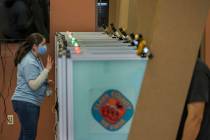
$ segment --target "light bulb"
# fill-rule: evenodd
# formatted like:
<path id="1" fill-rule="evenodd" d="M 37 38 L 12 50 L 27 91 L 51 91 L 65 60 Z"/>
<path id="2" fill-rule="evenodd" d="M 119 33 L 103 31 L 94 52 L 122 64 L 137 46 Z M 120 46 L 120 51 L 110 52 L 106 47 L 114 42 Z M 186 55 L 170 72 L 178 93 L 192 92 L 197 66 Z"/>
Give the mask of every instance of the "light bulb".
<path id="1" fill-rule="evenodd" d="M 72 41 L 75 41 L 77 39 L 73 37 L 72 36 Z"/>
<path id="2" fill-rule="evenodd" d="M 71 40 L 72 45 L 76 42 L 76 38 L 72 37 Z"/>
<path id="3" fill-rule="evenodd" d="M 135 38 L 136 40 L 140 37 L 139 36 L 138 34 L 135 34 Z"/>
<path id="4" fill-rule="evenodd" d="M 74 44 L 75 47 L 78 47 L 79 45 L 76 41 Z"/>
<path id="5" fill-rule="evenodd" d="M 143 50 L 143 51 L 146 55 L 149 51 L 149 50 L 146 46 Z"/>
<path id="6" fill-rule="evenodd" d="M 74 49 L 76 53 L 76 54 L 80 54 L 81 50 L 79 46 L 76 46 Z"/>
<path id="7" fill-rule="evenodd" d="M 138 45 L 138 41 L 137 40 L 133 40 L 134 45 L 137 46 Z"/>

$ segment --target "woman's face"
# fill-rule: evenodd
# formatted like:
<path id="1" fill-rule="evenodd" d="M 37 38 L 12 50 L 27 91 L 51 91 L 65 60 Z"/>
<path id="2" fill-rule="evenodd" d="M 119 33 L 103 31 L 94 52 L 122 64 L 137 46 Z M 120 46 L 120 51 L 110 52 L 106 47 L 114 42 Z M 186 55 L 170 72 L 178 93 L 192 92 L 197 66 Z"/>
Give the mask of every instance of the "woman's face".
<path id="1" fill-rule="evenodd" d="M 33 49 L 34 53 L 38 54 L 36 55 L 39 56 L 44 55 L 46 52 L 47 50 L 46 46 L 47 48 L 46 43 L 46 39 L 42 39 L 44 40 L 38 45 L 34 44 Z"/>

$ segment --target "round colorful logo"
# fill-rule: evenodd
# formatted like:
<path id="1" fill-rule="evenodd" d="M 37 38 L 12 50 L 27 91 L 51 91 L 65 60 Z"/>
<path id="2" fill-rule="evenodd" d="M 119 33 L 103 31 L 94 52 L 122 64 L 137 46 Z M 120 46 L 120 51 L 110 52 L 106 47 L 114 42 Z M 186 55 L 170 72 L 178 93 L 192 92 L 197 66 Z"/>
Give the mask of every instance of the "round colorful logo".
<path id="1" fill-rule="evenodd" d="M 130 120 L 132 116 L 134 111 L 133 106 L 130 102 L 120 91 L 113 89 L 112 89 L 104 92 L 101 97 L 99 97 L 93 105 L 92 108 L 92 114 L 95 120 L 99 123 L 105 128 L 110 131 L 114 131 L 118 130 Z"/>

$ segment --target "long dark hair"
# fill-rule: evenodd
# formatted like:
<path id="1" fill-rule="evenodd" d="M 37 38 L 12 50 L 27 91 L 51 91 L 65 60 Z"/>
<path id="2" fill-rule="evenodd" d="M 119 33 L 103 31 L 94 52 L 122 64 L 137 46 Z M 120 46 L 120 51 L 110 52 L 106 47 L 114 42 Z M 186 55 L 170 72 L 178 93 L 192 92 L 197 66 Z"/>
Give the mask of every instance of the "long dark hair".
<path id="1" fill-rule="evenodd" d="M 14 62 L 15 66 L 17 66 L 28 52 L 31 51 L 34 44 L 38 46 L 44 39 L 43 35 L 42 35 L 38 33 L 34 33 L 32 34 L 26 38 L 26 39 L 23 43 L 23 44 L 19 46 L 18 50 L 16 52 Z"/>

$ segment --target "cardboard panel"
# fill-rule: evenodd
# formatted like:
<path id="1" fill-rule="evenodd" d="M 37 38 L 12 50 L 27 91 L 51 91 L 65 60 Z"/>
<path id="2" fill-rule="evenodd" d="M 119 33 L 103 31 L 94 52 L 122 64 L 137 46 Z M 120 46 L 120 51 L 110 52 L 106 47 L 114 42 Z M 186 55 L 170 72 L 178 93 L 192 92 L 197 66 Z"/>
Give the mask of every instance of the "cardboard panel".
<path id="1" fill-rule="evenodd" d="M 129 32 L 138 32 L 142 33 L 144 37 L 147 41 L 150 44 L 152 37 L 153 30 L 154 26 L 154 18 L 156 13 L 157 1 L 158 0 L 130 0 L 129 14 L 128 29 Z"/>
<path id="2" fill-rule="evenodd" d="M 109 7 L 110 5 L 109 16 L 109 21 L 110 23 L 114 23 L 117 28 L 122 27 L 126 29 L 127 29 L 128 25 L 128 15 L 129 11 L 128 13 L 129 7 L 129 0 L 110 0 Z"/>
<path id="3" fill-rule="evenodd" d="M 144 36 L 146 40 L 150 43 L 151 42 L 153 29 L 155 12 L 156 12 L 157 0 L 110 0 L 109 20 L 110 23 L 114 23 L 116 27 L 122 27 L 128 30 L 128 32 L 133 32 L 137 33 L 141 32 Z"/>
<path id="4" fill-rule="evenodd" d="M 137 109 L 129 137 L 129 140 L 175 140 L 177 131 L 179 124 L 185 100 L 191 79 L 194 66 L 204 27 L 206 21 L 210 0 L 159 0 L 157 4 L 157 9 L 155 19 L 155 23 L 152 42 L 152 50 L 154 53 L 154 59 L 149 62 L 148 67 L 146 71 L 142 89 L 140 99 L 137 105 Z"/>
<path id="5" fill-rule="evenodd" d="M 133 32 L 136 31 L 137 23 L 137 11 L 136 13 L 137 9 L 137 5 L 136 5 L 138 1 L 139 0 L 131 0 L 129 3 L 129 10 L 128 25 L 128 30 L 129 32 Z M 140 14 L 140 11 L 139 12 Z"/>
<path id="6" fill-rule="evenodd" d="M 129 9 L 129 0 L 120 0 L 119 15 L 119 20 L 118 27 L 122 27 L 126 29 L 127 29 L 128 25 L 128 17 L 129 11 L 128 13 Z"/>
<path id="7" fill-rule="evenodd" d="M 109 3 L 109 24 L 112 23 L 114 23 L 116 26 L 116 10 L 117 6 L 116 8 L 117 4 L 117 0 L 110 0 Z"/>

